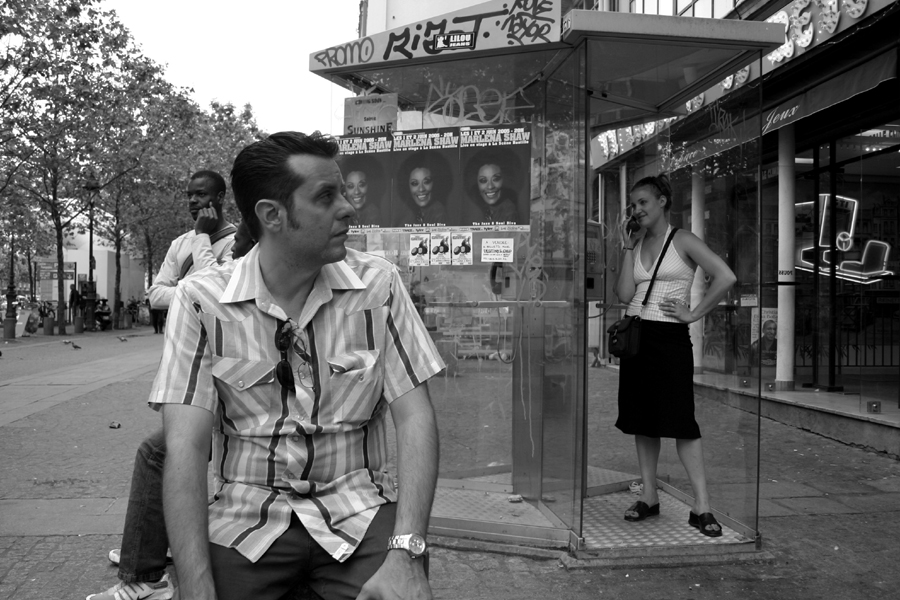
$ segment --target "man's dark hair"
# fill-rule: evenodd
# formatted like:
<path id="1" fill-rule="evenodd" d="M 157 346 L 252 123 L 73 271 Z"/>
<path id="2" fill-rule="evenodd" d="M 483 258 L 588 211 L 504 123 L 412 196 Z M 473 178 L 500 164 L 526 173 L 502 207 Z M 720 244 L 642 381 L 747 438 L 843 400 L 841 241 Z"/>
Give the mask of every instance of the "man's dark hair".
<path id="1" fill-rule="evenodd" d="M 200 170 L 193 174 L 190 179 L 191 181 L 202 178 L 209 179 L 213 184 L 213 191 L 217 196 L 220 192 L 224 193 L 226 190 L 226 183 L 223 177 L 217 172 L 210 170 Z"/>
<path id="2" fill-rule="evenodd" d="M 309 135 L 298 132 L 279 132 L 246 147 L 236 157 L 231 173 L 231 182 L 236 204 L 249 228 L 254 239 L 259 240 L 261 234 L 259 222 L 255 212 L 255 206 L 259 200 L 266 199 L 278 201 L 288 209 L 292 208 L 291 194 L 305 182 L 288 164 L 289 157 L 296 155 L 310 155 L 333 159 L 338 155 L 339 147 L 337 140 L 331 136 L 316 131 Z"/>

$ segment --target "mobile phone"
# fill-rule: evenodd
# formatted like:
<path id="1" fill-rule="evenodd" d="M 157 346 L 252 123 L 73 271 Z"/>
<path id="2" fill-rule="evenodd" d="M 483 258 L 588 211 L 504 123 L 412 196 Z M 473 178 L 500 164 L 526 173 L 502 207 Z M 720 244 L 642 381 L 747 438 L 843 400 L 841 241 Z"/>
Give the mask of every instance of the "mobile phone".
<path id="1" fill-rule="evenodd" d="M 626 228 L 629 233 L 633 233 L 639 231 L 641 227 L 638 222 L 636 218 L 632 217 L 627 223 Z"/>

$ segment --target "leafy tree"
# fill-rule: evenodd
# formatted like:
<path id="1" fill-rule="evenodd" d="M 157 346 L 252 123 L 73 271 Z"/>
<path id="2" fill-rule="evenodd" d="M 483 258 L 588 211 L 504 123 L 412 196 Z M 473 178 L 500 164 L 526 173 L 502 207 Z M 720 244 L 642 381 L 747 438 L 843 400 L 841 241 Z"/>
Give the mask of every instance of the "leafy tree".
<path id="1" fill-rule="evenodd" d="M 158 68 L 139 54 L 127 31 L 111 13 L 100 10 L 95 0 L 83 0 L 79 3 L 57 0 L 43 3 L 39 12 L 43 18 L 31 20 L 31 51 L 43 67 L 19 82 L 14 93 L 19 109 L 13 120 L 17 135 L 22 142 L 13 152 L 12 158 L 22 163 L 14 179 L 16 186 L 48 217 L 56 235 L 60 333 L 64 332 L 63 240 L 66 231 L 89 207 L 83 188 L 85 168 L 91 164 L 101 175 L 101 188 L 138 166 L 140 152 L 131 133 L 140 123 L 141 98 L 160 81 Z M 36 7 L 24 4 L 19 6 L 27 17 Z"/>

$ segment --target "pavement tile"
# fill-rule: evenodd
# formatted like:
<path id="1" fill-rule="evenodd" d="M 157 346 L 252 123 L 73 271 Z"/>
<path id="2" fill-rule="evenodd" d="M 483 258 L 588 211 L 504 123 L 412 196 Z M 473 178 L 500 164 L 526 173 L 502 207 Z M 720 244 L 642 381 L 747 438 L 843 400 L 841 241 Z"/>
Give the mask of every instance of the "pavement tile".
<path id="1" fill-rule="evenodd" d="M 885 492 L 900 492 L 900 476 L 892 476 L 874 480 L 867 480 L 863 483 L 868 486 Z"/>
<path id="2" fill-rule="evenodd" d="M 761 498 L 759 502 L 759 514 L 760 518 L 771 517 L 794 516 L 798 514 L 798 512 L 790 508 L 781 505 L 771 500 Z"/>
<path id="3" fill-rule="evenodd" d="M 831 499 L 841 503 L 857 512 L 864 513 L 871 513 L 873 517 L 885 513 L 895 512 L 900 516 L 900 493 L 882 493 L 878 494 L 858 495 L 834 495 L 830 496 Z"/>
<path id="4" fill-rule="evenodd" d="M 776 500 L 772 500 L 773 503 L 780 505 L 799 514 L 806 515 L 827 515 L 857 512 L 851 508 L 832 499 L 823 497 L 815 498 L 781 498 Z"/>
<path id="5" fill-rule="evenodd" d="M 770 481 L 764 481 L 760 483 L 760 498 L 777 498 L 812 497 L 821 496 L 822 492 L 812 487 L 794 482 Z"/>

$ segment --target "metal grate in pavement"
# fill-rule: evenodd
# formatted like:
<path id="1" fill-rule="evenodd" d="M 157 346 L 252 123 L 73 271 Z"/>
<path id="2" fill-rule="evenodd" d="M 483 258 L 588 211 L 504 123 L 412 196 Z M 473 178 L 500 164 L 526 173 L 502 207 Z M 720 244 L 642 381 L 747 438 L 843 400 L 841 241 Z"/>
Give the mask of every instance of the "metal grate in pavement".
<path id="1" fill-rule="evenodd" d="M 431 516 L 466 520 L 494 522 L 543 527 L 550 527 L 554 526 L 540 511 L 526 502 L 512 503 L 508 501 L 509 494 L 438 487 L 436 493 Z"/>
<path id="2" fill-rule="evenodd" d="M 660 516 L 652 517 L 640 522 L 629 522 L 624 520 L 624 512 L 637 500 L 636 496 L 626 491 L 585 498 L 583 510 L 583 534 L 586 550 L 610 548 L 650 547 L 668 547 L 684 545 L 708 545 L 746 543 L 751 540 L 722 524 L 723 536 L 716 538 L 705 536 L 687 523 L 691 507 L 659 489 L 660 507 Z"/>

